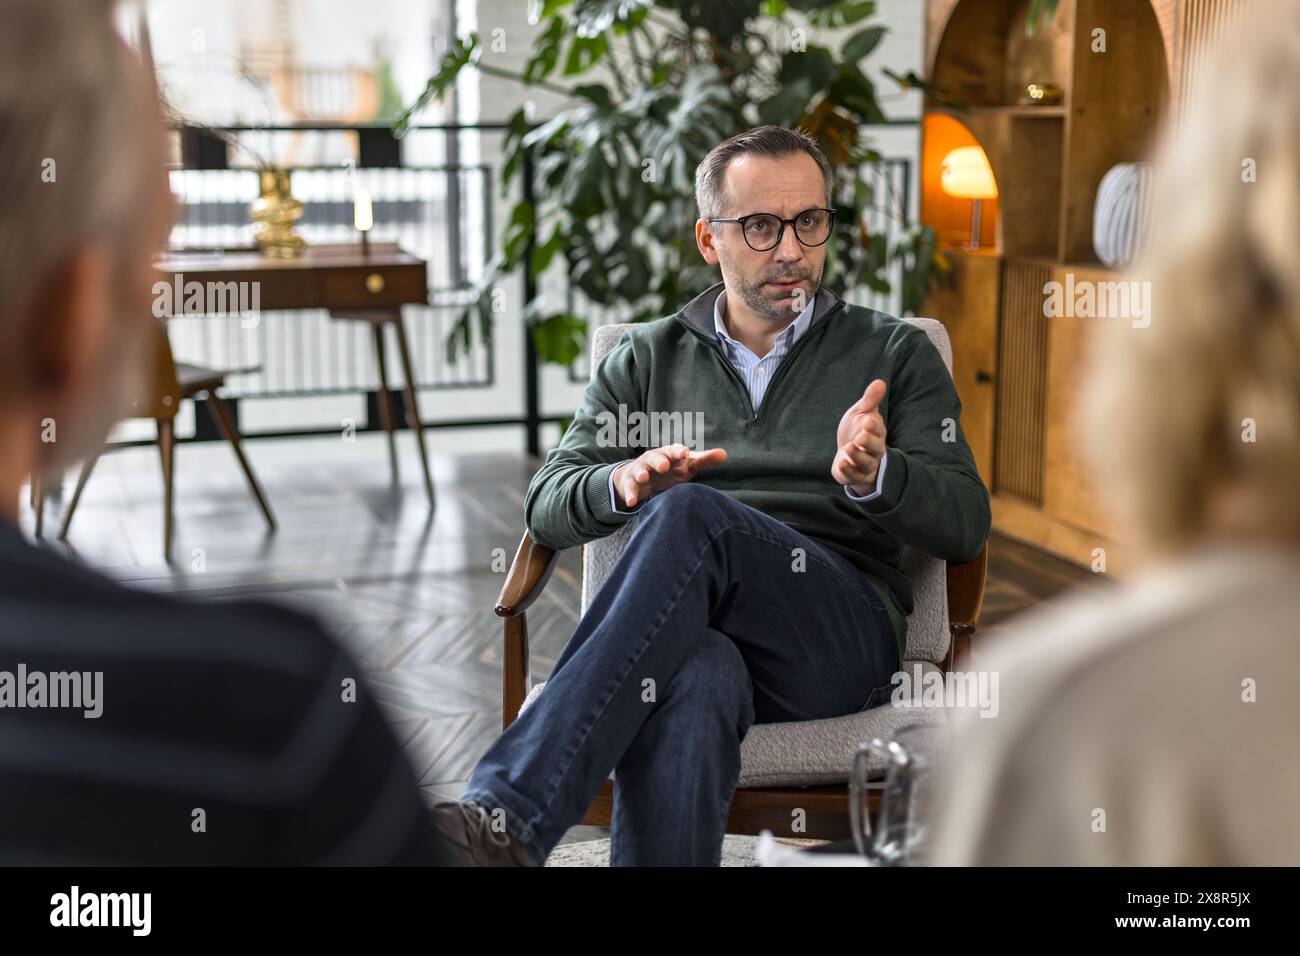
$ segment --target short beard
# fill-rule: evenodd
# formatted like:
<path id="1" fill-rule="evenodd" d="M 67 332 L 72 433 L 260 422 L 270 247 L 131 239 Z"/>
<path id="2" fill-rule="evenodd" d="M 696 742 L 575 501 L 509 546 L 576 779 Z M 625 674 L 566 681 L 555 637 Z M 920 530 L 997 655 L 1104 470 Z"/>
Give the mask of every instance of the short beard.
<path id="1" fill-rule="evenodd" d="M 740 299 L 755 313 L 773 321 L 777 321 L 794 318 L 805 308 L 818 287 L 818 277 L 810 274 L 801 278 L 811 287 L 807 290 L 801 289 L 804 295 L 801 301 L 792 295 L 777 299 L 770 298 L 765 292 L 765 280 L 755 283 L 741 279 L 736 292 Z"/>

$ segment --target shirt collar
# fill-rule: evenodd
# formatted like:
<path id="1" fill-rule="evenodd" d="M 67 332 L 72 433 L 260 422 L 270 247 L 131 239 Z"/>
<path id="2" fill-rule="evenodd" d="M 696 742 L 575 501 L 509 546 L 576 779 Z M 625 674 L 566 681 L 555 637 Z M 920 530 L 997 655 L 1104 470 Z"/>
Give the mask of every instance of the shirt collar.
<path id="1" fill-rule="evenodd" d="M 810 324 L 816 300 L 815 292 L 803 310 L 777 337 L 777 341 L 788 338 L 788 344 L 792 346 Z M 715 300 L 714 311 L 714 324 L 715 332 L 724 344 L 739 344 L 727 334 L 725 324 L 723 320 L 725 289 L 720 292 Z"/>

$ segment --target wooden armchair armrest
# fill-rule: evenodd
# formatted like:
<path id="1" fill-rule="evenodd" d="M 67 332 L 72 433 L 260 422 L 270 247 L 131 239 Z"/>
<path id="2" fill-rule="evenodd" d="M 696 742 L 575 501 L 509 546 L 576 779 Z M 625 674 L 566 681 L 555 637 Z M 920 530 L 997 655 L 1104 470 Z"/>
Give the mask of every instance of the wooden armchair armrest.
<path id="1" fill-rule="evenodd" d="M 540 594 L 549 580 L 557 561 L 559 552 L 536 542 L 529 533 L 525 532 L 508 572 L 506 580 L 495 605 L 495 613 L 499 616 L 508 618 L 523 614 Z"/>
<path id="2" fill-rule="evenodd" d="M 495 606 L 495 613 L 504 619 L 503 690 L 503 729 L 509 726 L 518 714 L 529 688 L 529 647 L 525 612 L 542 592 L 555 568 L 560 552 L 538 543 L 526 532 L 518 548 Z"/>
<path id="3" fill-rule="evenodd" d="M 946 670 L 952 670 L 970 654 L 972 639 L 978 624 L 985 589 L 987 573 L 988 548 L 987 543 L 974 560 L 966 562 L 947 562 L 947 593 L 951 640 Z"/>

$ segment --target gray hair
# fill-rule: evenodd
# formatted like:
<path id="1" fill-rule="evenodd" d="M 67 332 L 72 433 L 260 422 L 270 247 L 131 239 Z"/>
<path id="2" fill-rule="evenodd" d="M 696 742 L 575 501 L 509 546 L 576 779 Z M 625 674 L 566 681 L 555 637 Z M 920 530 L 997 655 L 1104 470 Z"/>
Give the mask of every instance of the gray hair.
<path id="1" fill-rule="evenodd" d="M 727 199 L 725 192 L 725 172 L 731 161 L 742 155 L 759 155 L 778 158 L 804 151 L 817 162 L 823 176 L 828 207 L 834 194 L 834 175 L 831 165 L 813 137 L 801 129 L 788 129 L 773 125 L 765 125 L 742 132 L 715 146 L 698 166 L 695 175 L 695 195 L 701 219 L 723 216 Z"/>
<path id="2" fill-rule="evenodd" d="M 24 344 L 35 331 L 22 323 L 39 321 L 35 300 L 63 259 L 82 244 L 104 234 L 114 239 L 131 226 L 149 174 L 139 152 L 142 117 L 157 116 L 157 106 L 148 102 L 153 90 L 142 79 L 144 71 L 114 27 L 111 0 L 5 0 L 0 31 L 0 193 L 5 208 L 0 220 L 0 357 L 10 365 L 0 371 L 6 387 L 21 370 Z"/>

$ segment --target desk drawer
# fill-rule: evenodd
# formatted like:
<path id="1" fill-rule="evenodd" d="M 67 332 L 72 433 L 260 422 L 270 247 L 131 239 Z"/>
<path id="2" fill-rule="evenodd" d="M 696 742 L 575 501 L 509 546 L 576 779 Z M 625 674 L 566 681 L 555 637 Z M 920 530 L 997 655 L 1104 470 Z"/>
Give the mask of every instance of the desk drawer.
<path id="1" fill-rule="evenodd" d="M 333 309 L 358 309 L 394 307 L 407 304 L 422 304 L 427 302 L 426 268 L 422 265 L 403 265 L 336 269 L 331 269 L 324 274 L 323 293 L 325 307 Z"/>

